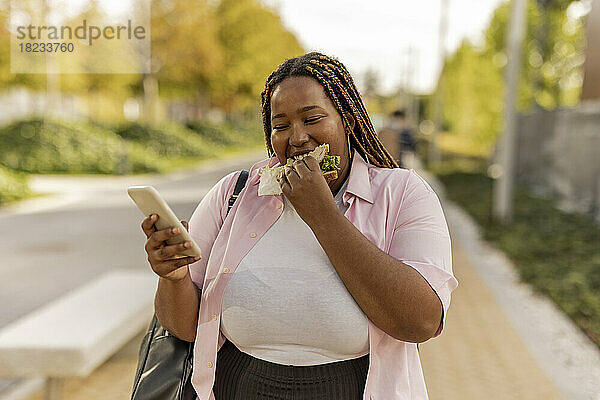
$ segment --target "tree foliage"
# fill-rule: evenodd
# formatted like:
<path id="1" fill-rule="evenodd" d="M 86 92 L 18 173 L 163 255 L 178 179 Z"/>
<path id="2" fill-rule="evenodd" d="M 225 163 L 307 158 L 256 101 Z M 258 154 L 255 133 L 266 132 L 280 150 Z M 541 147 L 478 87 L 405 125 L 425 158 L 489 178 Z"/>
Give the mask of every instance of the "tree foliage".
<path id="1" fill-rule="evenodd" d="M 11 47 L 11 38 L 9 30 L 9 25 L 8 4 L 4 4 L 0 9 L 0 90 L 14 86 L 26 86 L 38 90 L 44 87 L 46 80 L 43 74 L 30 74 L 26 75 L 20 74 L 11 74 L 11 67 L 10 57 Z M 29 0 L 23 0 L 19 6 L 33 8 Z"/>
<path id="2" fill-rule="evenodd" d="M 257 0 L 222 0 L 219 5 L 216 14 L 219 25 L 219 39 L 223 49 L 224 57 L 223 70 L 214 81 L 213 88 L 214 102 L 229 112 L 236 108 L 244 108 L 257 103 L 267 77 L 284 59 L 302 54 L 304 51 L 294 35 L 284 27 L 279 16 L 271 10 L 266 8 Z"/>
<path id="3" fill-rule="evenodd" d="M 250 107 L 255 108 L 259 101 L 259 96 L 267 76 L 284 59 L 301 54 L 304 50 L 294 35 L 285 28 L 277 14 L 258 0 L 196 0 L 192 3 L 184 0 L 152 0 L 151 37 L 152 73 L 158 81 L 161 96 L 191 99 L 206 105 L 221 107 L 231 114 Z M 68 74 L 60 77 L 60 91 L 94 97 L 110 94 L 118 104 L 128 97 L 142 94 L 144 76 L 140 74 Z M 0 88 L 23 86 L 36 90 L 46 90 L 46 81 L 44 75 L 10 74 L 10 38 L 7 25 L 7 16 L 5 10 L 0 12 Z M 73 17 L 72 21 L 91 20 L 101 20 L 103 11 L 96 1 L 90 1 L 80 14 Z M 22 0 L 22 7 L 33 4 L 34 0 Z M 73 62 L 85 64 L 86 60 L 75 60 L 75 53 Z M 106 58 L 112 59 L 114 53 Z M 115 40 L 110 45 L 117 45 Z"/>
<path id="4" fill-rule="evenodd" d="M 72 70 L 83 71 L 78 74 L 64 74 L 59 76 L 60 82 L 60 91 L 64 93 L 84 93 L 90 95 L 90 104 L 92 108 L 97 96 L 110 96 L 119 101 L 126 99 L 131 93 L 131 86 L 135 84 L 140 77 L 136 74 L 110 74 L 88 73 L 97 70 L 95 64 L 102 63 L 108 63 L 115 64 L 132 58 L 118 55 L 128 50 L 121 41 L 96 41 L 92 47 L 79 40 L 76 45 L 78 50 L 77 57 L 63 57 L 61 61 L 66 70 Z M 65 26 L 77 27 L 83 20 L 110 25 L 110 20 L 104 11 L 99 5 L 97 0 L 91 0 L 87 4 L 85 9 L 78 15 L 63 22 Z M 137 66 L 128 66 L 132 69 Z"/>
<path id="5" fill-rule="evenodd" d="M 457 134 L 468 135 L 471 146 L 480 152 L 490 144 L 490 132 L 498 132 L 500 125 L 500 114 L 502 107 L 502 78 L 499 67 L 489 58 L 466 40 L 449 59 L 447 59 L 442 83 L 444 96 L 444 115 L 450 131 Z"/>
<path id="6" fill-rule="evenodd" d="M 478 150 L 489 153 L 501 129 L 501 118 L 504 101 L 504 68 L 506 64 L 505 35 L 512 4 L 509 0 L 496 9 L 484 34 L 484 42 L 478 46 L 464 41 L 455 52 L 446 59 L 442 75 L 438 84 L 444 88 L 444 115 L 451 133 L 462 136 L 465 141 Z M 574 0 L 551 0 L 544 9 L 536 0 L 528 0 L 526 33 L 522 49 L 522 60 L 517 103 L 519 110 L 526 111 L 534 107 L 551 108 L 577 105 L 581 88 L 584 40 L 583 20 L 568 17 L 567 9 Z"/>
<path id="7" fill-rule="evenodd" d="M 564 106 L 574 106 L 577 102 L 582 81 L 581 68 L 583 61 L 584 36 L 583 21 L 579 19 L 570 19 L 567 15 L 567 9 L 574 0 L 554 0 L 547 2 L 545 9 L 533 0 L 528 1 L 526 35 L 522 47 L 522 61 L 518 108 L 525 110 L 535 105 L 548 109 Z M 485 54 L 490 57 L 505 57 L 505 35 L 512 3 L 508 2 L 501 5 L 496 11 L 485 34 Z"/>
<path id="8" fill-rule="evenodd" d="M 223 69 L 223 49 L 218 37 L 218 22 L 215 18 L 215 9 L 205 0 L 195 0 L 192 5 L 186 0 L 153 0 L 151 21 L 152 29 L 152 68 L 156 75 L 163 93 L 178 96 L 188 96 L 209 90 L 211 83 Z"/>

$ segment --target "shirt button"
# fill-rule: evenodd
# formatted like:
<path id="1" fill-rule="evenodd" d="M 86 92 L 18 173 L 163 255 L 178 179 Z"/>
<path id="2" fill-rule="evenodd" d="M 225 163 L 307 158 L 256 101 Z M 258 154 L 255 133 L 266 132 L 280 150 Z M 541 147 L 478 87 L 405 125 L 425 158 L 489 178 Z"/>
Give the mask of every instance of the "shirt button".
<path id="1" fill-rule="evenodd" d="M 229 273 L 229 268 L 225 267 L 223 270 L 224 275 L 225 274 Z"/>
<path id="2" fill-rule="evenodd" d="M 212 317 L 213 320 L 217 320 L 217 315 L 215 314 L 213 314 Z"/>
<path id="3" fill-rule="evenodd" d="M 210 360 L 207 364 L 208 368 L 212 368 L 213 366 L 213 364 Z"/>
<path id="4" fill-rule="evenodd" d="M 250 233 L 250 235 L 248 235 L 252 238 L 255 238 L 257 236 L 256 233 Z"/>

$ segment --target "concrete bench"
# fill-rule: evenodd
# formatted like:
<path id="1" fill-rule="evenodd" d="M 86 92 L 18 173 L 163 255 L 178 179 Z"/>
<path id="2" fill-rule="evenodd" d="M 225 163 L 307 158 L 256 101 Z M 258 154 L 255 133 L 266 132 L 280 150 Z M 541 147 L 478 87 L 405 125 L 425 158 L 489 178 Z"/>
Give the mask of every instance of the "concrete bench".
<path id="1" fill-rule="evenodd" d="M 148 325 L 153 311 L 153 301 L 157 283 L 156 276 L 149 272 L 141 272 L 126 270 L 119 270 L 109 272 L 97 279 L 71 292 L 28 315 L 12 323 L 0 330 L 0 376 L 11 377 L 46 377 L 46 399 L 58 400 L 61 395 L 62 379 L 69 377 L 85 377 Z"/>

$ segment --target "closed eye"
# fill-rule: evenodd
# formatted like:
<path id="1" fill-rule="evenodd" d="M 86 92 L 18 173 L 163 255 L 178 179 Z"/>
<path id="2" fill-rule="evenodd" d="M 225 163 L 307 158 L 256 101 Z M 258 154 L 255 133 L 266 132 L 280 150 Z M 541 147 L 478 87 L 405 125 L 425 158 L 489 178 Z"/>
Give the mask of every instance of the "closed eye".
<path id="1" fill-rule="evenodd" d="M 317 122 L 318 121 L 324 117 L 322 116 L 316 116 L 318 117 L 314 117 L 306 119 L 305 122 L 310 124 L 313 123 Z"/>
<path id="2" fill-rule="evenodd" d="M 313 124 L 317 122 L 321 119 L 325 117 L 322 116 L 315 116 L 317 117 L 312 117 L 305 120 L 305 123 L 308 124 Z M 286 130 L 284 129 L 288 128 L 288 125 L 277 125 L 273 126 L 273 129 L 277 131 Z"/>

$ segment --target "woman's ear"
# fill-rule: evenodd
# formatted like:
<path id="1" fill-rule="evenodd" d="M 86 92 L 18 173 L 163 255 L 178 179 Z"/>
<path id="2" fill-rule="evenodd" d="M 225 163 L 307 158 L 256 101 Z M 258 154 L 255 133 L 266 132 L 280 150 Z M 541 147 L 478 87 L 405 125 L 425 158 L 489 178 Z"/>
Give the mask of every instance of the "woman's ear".
<path id="1" fill-rule="evenodd" d="M 347 111 L 344 111 L 344 114 L 350 126 L 347 128 L 350 128 L 351 131 L 354 131 L 355 124 L 355 120 L 351 113 Z M 348 133 L 347 131 L 346 133 Z"/>

